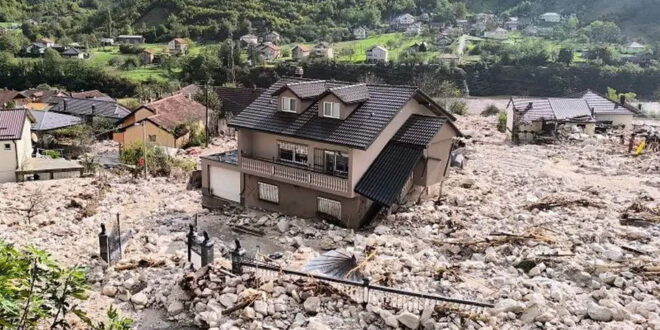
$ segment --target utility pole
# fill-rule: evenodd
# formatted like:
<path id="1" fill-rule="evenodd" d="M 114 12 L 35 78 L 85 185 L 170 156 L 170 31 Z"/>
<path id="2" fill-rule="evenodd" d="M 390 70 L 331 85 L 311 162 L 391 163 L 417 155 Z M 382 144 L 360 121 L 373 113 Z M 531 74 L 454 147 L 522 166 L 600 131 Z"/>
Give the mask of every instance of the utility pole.
<path id="1" fill-rule="evenodd" d="M 209 139 L 209 131 L 208 127 L 209 115 L 209 109 L 208 102 L 209 104 L 208 89 L 209 82 L 208 79 L 204 86 L 205 96 L 205 145 L 208 149 Z"/>
<path id="2" fill-rule="evenodd" d="M 144 165 L 144 169 L 145 181 L 148 177 L 147 162 L 147 150 L 146 143 L 147 145 L 146 136 L 146 122 L 142 122 L 143 140 L 143 155 Z"/>
<path id="3" fill-rule="evenodd" d="M 235 77 L 234 58 L 234 46 L 235 46 L 233 38 L 233 30 L 230 30 L 229 33 L 230 48 L 231 68 L 232 83 L 235 87 Z"/>

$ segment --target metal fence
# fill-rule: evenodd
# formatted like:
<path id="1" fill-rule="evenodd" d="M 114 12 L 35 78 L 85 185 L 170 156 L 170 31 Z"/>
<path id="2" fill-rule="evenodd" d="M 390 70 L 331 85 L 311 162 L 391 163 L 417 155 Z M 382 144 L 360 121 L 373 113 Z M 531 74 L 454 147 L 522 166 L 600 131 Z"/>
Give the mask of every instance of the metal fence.
<path id="1" fill-rule="evenodd" d="M 279 266 L 259 260 L 255 257 L 248 257 L 240 247 L 240 243 L 236 240 L 236 249 L 231 252 L 232 264 L 232 273 L 239 275 L 243 273 L 243 268 L 250 268 L 260 280 L 274 280 L 279 278 L 284 274 L 300 279 L 320 281 L 330 285 L 339 293 L 351 298 L 355 302 L 365 305 L 369 304 L 387 308 L 394 308 L 400 310 L 407 310 L 411 312 L 420 312 L 428 307 L 433 308 L 439 307 L 448 310 L 460 310 L 471 313 L 481 313 L 484 309 L 495 307 L 490 303 L 453 298 L 432 294 L 415 292 L 371 284 L 369 279 L 365 278 L 362 282 L 348 280 L 298 271 L 285 269 Z"/>

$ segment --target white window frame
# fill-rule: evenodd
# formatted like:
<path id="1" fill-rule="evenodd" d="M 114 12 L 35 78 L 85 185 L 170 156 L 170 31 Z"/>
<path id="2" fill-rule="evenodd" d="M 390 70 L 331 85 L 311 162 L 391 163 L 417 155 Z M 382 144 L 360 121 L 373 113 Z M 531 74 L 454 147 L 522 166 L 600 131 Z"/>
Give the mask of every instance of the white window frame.
<path id="1" fill-rule="evenodd" d="M 341 202 L 329 199 L 322 197 L 317 197 L 317 210 L 319 213 L 331 216 L 339 220 L 341 220 L 342 207 Z"/>
<path id="2" fill-rule="evenodd" d="M 323 116 L 328 118 L 332 118 L 339 119 L 340 117 L 340 104 L 336 102 L 324 102 L 323 105 Z"/>
<path id="3" fill-rule="evenodd" d="M 282 104 L 281 105 L 281 111 L 284 112 L 292 113 L 296 113 L 296 110 L 297 102 L 296 98 L 286 97 L 283 96 L 281 99 Z"/>
<path id="4" fill-rule="evenodd" d="M 267 184 L 269 183 L 258 182 L 258 196 L 259 200 L 260 200 L 272 203 L 279 204 L 279 188 L 277 185 Z"/>
<path id="5" fill-rule="evenodd" d="M 277 153 L 278 151 L 277 158 L 281 161 L 298 164 L 303 165 L 308 165 L 309 159 L 309 150 L 308 146 L 300 144 L 282 141 L 278 141 L 278 148 Z M 280 149 L 291 150 L 292 154 L 292 160 L 283 159 L 279 156 L 281 156 Z M 304 162 L 297 161 L 297 154 L 305 154 L 307 160 Z"/>

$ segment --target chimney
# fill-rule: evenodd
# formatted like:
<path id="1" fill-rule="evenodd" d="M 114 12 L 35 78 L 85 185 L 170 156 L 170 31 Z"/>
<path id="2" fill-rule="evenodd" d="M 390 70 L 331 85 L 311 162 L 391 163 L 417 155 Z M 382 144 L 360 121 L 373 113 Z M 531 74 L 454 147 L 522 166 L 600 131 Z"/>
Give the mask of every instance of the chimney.
<path id="1" fill-rule="evenodd" d="M 593 107 L 591 107 L 590 110 L 591 115 L 594 116 L 595 114 L 595 108 Z"/>
<path id="2" fill-rule="evenodd" d="M 529 110 L 533 108 L 533 102 L 529 102 L 525 110 Z"/>
<path id="3" fill-rule="evenodd" d="M 303 67 L 299 66 L 297 66 L 295 70 L 295 76 L 298 78 L 303 78 L 304 74 L 304 70 Z"/>
<path id="4" fill-rule="evenodd" d="M 626 101 L 626 96 L 623 94 L 621 94 L 620 97 L 620 103 L 621 105 L 625 105 Z"/>
<path id="5" fill-rule="evenodd" d="M 64 107 L 63 111 L 66 112 L 67 110 L 67 100 L 65 100 L 67 99 L 63 100 L 63 107 Z"/>
<path id="6" fill-rule="evenodd" d="M 91 114 L 94 115 L 96 107 L 95 108 L 95 104 L 92 104 L 91 107 Z"/>
<path id="7" fill-rule="evenodd" d="M 642 111 L 640 110 L 642 110 L 642 105 L 640 102 L 638 105 L 638 110 Z"/>

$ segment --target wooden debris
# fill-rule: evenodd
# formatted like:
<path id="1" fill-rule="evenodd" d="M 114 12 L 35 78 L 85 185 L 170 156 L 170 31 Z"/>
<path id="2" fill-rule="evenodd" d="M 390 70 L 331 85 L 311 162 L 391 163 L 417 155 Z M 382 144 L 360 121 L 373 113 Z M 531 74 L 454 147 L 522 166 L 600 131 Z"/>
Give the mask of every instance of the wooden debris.
<path id="1" fill-rule="evenodd" d="M 232 224 L 231 229 L 237 232 L 242 233 L 248 234 L 256 236 L 262 237 L 266 234 L 263 231 L 245 226 L 241 225 L 233 225 Z"/>
<path id="2" fill-rule="evenodd" d="M 487 237 L 481 240 L 439 240 L 435 239 L 431 241 L 438 245 L 450 244 L 454 245 L 471 246 L 482 246 L 480 245 L 495 246 L 509 243 L 511 244 L 524 242 L 529 240 L 533 240 L 551 244 L 556 242 L 556 239 L 544 233 L 542 229 L 538 228 L 530 230 L 523 234 L 515 234 L 499 232 L 490 234 L 491 237 Z"/>
<path id="3" fill-rule="evenodd" d="M 602 205 L 585 198 L 571 198 L 564 196 L 560 196 L 555 195 L 551 196 L 544 197 L 541 201 L 535 203 L 529 204 L 526 208 L 531 211 L 535 209 L 542 210 L 547 210 L 552 209 L 558 207 L 568 207 L 572 206 L 591 207 L 602 208 Z"/>
<path id="4" fill-rule="evenodd" d="M 138 260 L 140 261 L 118 264 L 114 267 L 116 271 L 130 270 L 138 268 L 147 268 L 160 267 L 165 266 L 166 263 L 165 260 L 143 259 Z"/>
<path id="5" fill-rule="evenodd" d="M 187 274 L 181 283 L 182 288 L 188 291 L 192 291 L 197 288 L 199 280 L 205 277 L 209 271 L 210 265 L 207 265 L 202 267 L 198 270 L 192 273 Z"/>
<path id="6" fill-rule="evenodd" d="M 241 310 L 246 307 L 250 305 L 255 301 L 256 301 L 259 296 L 258 295 L 254 295 L 252 296 L 247 298 L 243 301 L 234 305 L 233 307 L 226 309 L 222 311 L 222 315 L 228 315 L 238 310 Z"/>

